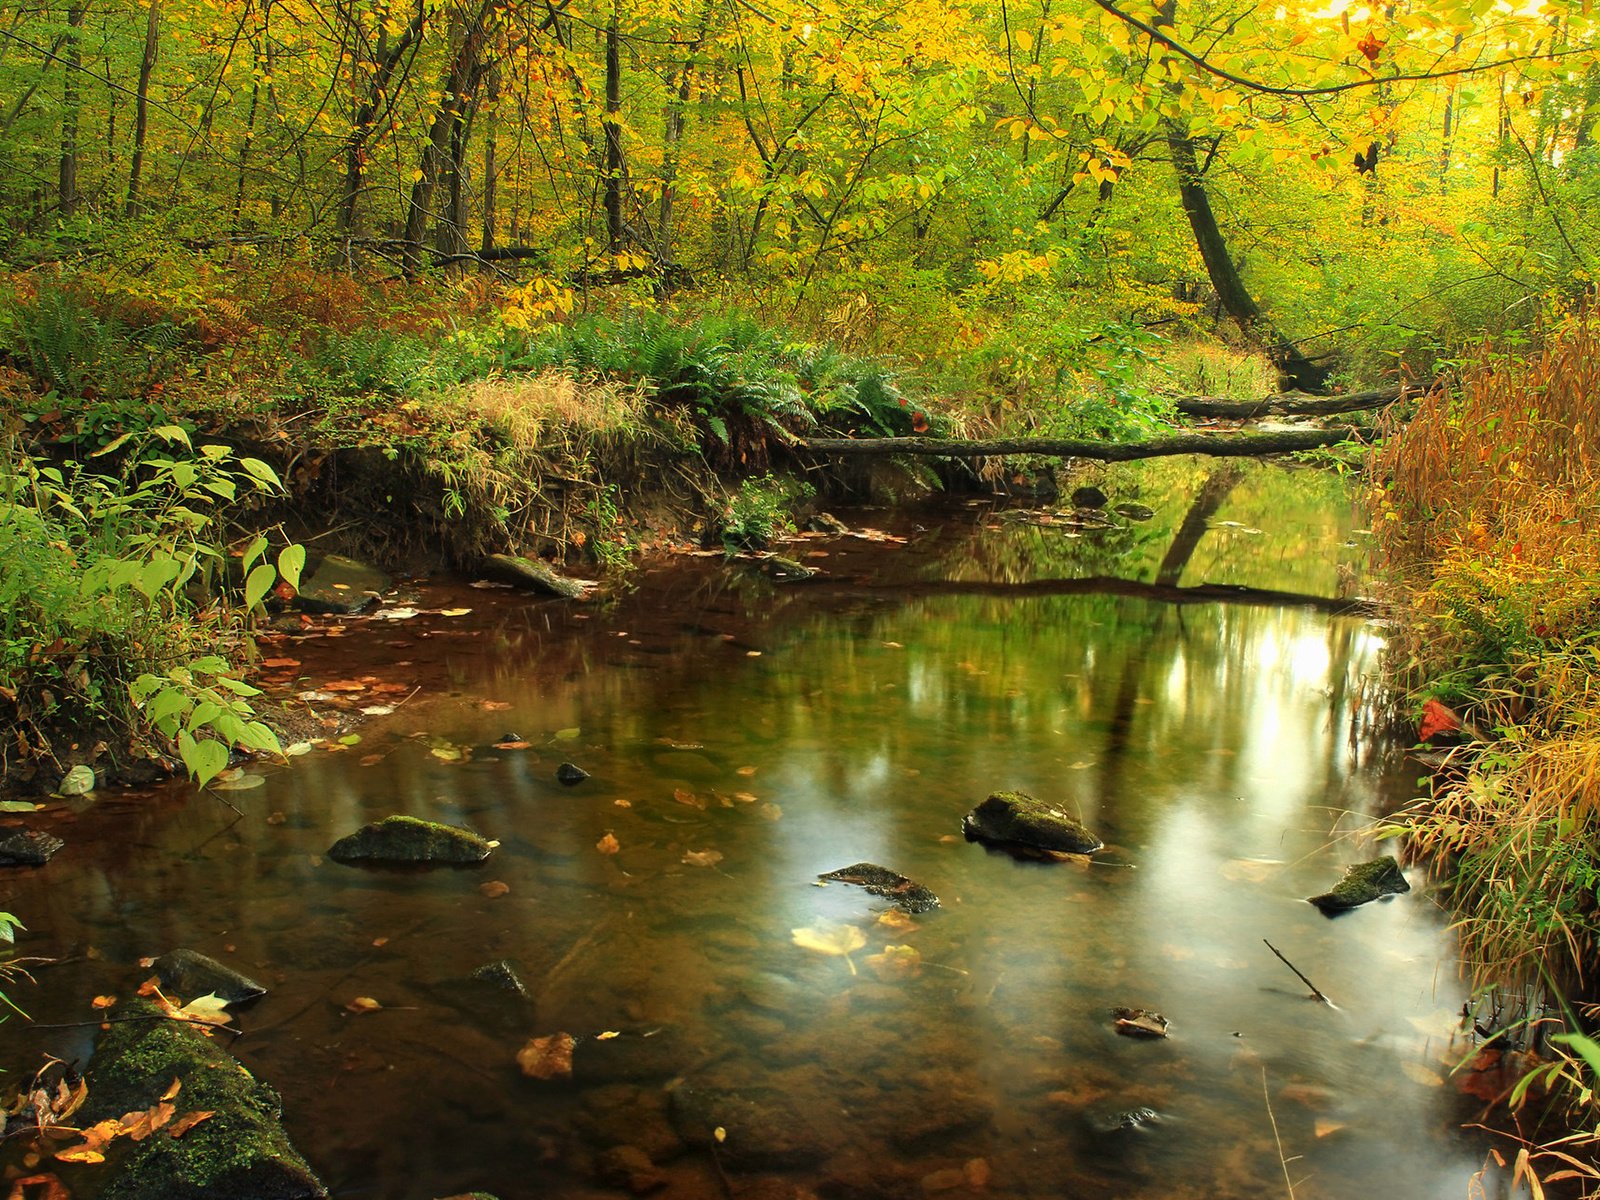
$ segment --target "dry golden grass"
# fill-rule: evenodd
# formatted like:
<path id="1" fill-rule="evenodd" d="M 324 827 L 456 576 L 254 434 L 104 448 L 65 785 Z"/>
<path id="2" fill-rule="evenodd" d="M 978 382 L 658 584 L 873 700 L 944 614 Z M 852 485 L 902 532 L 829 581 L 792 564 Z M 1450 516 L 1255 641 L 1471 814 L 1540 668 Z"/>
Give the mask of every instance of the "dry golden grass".
<path id="1" fill-rule="evenodd" d="M 548 439 L 552 431 L 578 431 L 589 434 L 630 433 L 643 427 L 647 406 L 642 388 L 599 379 L 576 379 L 560 373 L 548 372 L 533 376 L 493 377 L 465 384 L 454 391 L 449 399 L 471 415 L 502 431 L 515 447 L 536 447 Z"/>

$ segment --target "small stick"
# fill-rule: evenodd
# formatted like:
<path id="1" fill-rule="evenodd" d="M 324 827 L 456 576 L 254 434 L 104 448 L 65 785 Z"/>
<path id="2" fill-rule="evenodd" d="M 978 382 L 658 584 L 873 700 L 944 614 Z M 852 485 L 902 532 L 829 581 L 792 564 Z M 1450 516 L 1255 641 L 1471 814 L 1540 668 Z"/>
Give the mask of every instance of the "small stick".
<path id="1" fill-rule="evenodd" d="M 1289 1159 L 1285 1157 L 1280 1132 L 1271 1106 L 1266 1069 L 1262 1067 L 1262 1075 L 1264 1099 L 1287 1189 L 1288 1200 L 1296 1200 L 1293 1180 L 1289 1173 Z"/>
<path id="2" fill-rule="evenodd" d="M 1264 937 L 1263 942 L 1274 954 L 1281 961 L 1304 983 L 1310 988 L 1312 998 L 1332 1007 L 1336 1007 L 1330 999 L 1316 987 L 1317 986 Z"/>

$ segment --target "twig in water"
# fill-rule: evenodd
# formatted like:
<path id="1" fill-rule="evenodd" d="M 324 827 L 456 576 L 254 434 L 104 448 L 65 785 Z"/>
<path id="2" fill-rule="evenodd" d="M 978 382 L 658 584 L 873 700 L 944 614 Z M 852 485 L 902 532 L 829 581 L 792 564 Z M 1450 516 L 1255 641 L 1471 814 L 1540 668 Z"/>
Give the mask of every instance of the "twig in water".
<path id="1" fill-rule="evenodd" d="M 1288 1200 L 1295 1200 L 1294 1184 L 1290 1176 L 1288 1168 L 1289 1159 L 1285 1157 L 1280 1134 L 1271 1106 L 1266 1068 L 1262 1067 L 1262 1075 L 1264 1100 L 1287 1190 Z"/>
<path id="2" fill-rule="evenodd" d="M 1327 996 L 1318 989 L 1316 985 L 1267 940 L 1263 938 L 1264 944 L 1304 983 L 1310 988 L 1311 995 L 1310 997 L 1331 1007 L 1337 1007 Z"/>

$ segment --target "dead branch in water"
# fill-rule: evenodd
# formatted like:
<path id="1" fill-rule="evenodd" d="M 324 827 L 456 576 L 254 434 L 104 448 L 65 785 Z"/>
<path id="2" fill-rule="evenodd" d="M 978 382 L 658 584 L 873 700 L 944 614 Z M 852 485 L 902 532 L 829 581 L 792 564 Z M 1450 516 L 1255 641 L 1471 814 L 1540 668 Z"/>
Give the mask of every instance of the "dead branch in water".
<path id="1" fill-rule="evenodd" d="M 795 449 L 821 455 L 864 456 L 908 455 L 957 458 L 977 458 L 1028 455 L 1044 457 L 1077 458 L 1111 462 L 1180 455 L 1247 457 L 1297 452 L 1370 439 L 1368 432 L 1352 427 L 1330 429 L 1296 430 L 1218 435 L 1188 434 L 1130 442 L 1044 438 L 1010 438 L 979 440 L 918 437 L 862 438 L 806 438 L 791 443 Z"/>

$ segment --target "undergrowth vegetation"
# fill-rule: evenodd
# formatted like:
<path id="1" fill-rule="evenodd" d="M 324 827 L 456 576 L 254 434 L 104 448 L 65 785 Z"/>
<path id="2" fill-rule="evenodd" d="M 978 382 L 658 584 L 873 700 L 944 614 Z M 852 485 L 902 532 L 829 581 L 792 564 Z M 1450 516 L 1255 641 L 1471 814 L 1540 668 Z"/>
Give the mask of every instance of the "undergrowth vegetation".
<path id="1" fill-rule="evenodd" d="M 1557 1009 L 1595 995 L 1595 961 L 1600 949 L 1600 316 L 1591 310 L 1553 320 L 1528 347 L 1483 351 L 1463 367 L 1458 387 L 1427 394 L 1410 424 L 1395 428 L 1374 461 L 1377 544 L 1407 616 L 1390 645 L 1415 697 L 1450 724 L 1459 719 L 1465 738 L 1435 779 L 1431 796 L 1413 806 L 1397 825 L 1417 852 L 1439 865 L 1459 910 L 1465 957 L 1478 988 L 1533 987 L 1558 998 Z M 1600 1140 L 1600 1111 L 1593 1098 L 1595 1074 L 1580 1035 L 1561 1044 L 1569 1057 L 1546 1072 L 1549 1082 L 1566 1080 L 1590 1148 Z M 1565 1013 L 1567 1025 L 1593 1025 L 1582 1009 Z"/>

